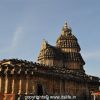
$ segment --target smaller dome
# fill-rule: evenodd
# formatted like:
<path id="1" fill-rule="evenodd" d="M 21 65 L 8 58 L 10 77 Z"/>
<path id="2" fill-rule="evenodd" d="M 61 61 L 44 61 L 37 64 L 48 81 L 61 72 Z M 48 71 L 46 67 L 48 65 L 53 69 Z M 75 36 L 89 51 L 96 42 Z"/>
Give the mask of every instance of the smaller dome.
<path id="1" fill-rule="evenodd" d="M 63 58 L 63 55 L 61 51 L 57 48 L 48 44 L 47 50 L 46 48 L 44 51 L 43 56 L 46 58 L 61 59 Z"/>
<path id="2" fill-rule="evenodd" d="M 42 59 L 47 58 L 48 59 L 49 58 L 58 59 L 62 59 L 63 58 L 63 54 L 60 49 L 56 48 L 57 47 L 51 46 L 51 45 L 47 43 L 45 48 L 41 50 L 39 56 L 38 57 L 38 61 Z"/>
<path id="3" fill-rule="evenodd" d="M 56 52 L 52 49 L 54 48 L 48 47 L 44 52 L 44 57 L 51 58 L 57 57 L 56 56 Z"/>

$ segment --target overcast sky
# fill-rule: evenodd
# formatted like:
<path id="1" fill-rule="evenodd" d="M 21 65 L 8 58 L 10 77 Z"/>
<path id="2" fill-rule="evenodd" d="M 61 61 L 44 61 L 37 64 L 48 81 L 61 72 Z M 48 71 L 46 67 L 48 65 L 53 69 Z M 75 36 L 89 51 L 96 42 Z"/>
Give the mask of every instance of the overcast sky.
<path id="1" fill-rule="evenodd" d="M 41 43 L 43 39 L 46 39 L 51 45 L 55 45 L 57 39 L 61 33 L 61 30 L 66 20 L 72 29 L 72 33 L 77 37 L 81 48 L 81 53 L 86 63 L 84 67 L 86 71 L 87 74 L 95 75 L 100 77 L 100 0 L 0 0 L 0 60 L 4 59 L 15 58 L 27 60 L 36 62 L 41 47 Z"/>

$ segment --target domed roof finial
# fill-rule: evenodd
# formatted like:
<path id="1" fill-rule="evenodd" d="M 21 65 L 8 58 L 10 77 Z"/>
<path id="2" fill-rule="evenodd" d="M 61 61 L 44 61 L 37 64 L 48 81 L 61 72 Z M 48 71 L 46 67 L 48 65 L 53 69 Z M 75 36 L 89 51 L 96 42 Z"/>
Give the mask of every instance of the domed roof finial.
<path id="1" fill-rule="evenodd" d="M 64 35 L 69 34 L 71 33 L 71 29 L 68 25 L 66 21 L 62 29 L 62 34 L 66 34 Z"/>
<path id="2" fill-rule="evenodd" d="M 67 21 L 65 21 L 65 23 L 63 27 L 63 29 L 67 29 L 68 27 Z"/>

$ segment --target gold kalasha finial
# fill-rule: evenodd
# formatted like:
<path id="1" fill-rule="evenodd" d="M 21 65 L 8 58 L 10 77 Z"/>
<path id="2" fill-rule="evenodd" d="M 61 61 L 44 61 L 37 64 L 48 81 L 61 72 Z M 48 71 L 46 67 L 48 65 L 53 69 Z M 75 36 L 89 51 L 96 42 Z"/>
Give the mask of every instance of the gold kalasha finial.
<path id="1" fill-rule="evenodd" d="M 67 22 L 66 20 L 64 26 L 67 26 Z"/>
<path id="2" fill-rule="evenodd" d="M 67 21 L 66 21 L 62 29 L 62 35 L 66 35 L 71 34 L 71 27 L 68 26 Z"/>
<path id="3" fill-rule="evenodd" d="M 63 28 L 65 29 L 68 28 L 68 25 L 66 20 Z"/>
<path id="4" fill-rule="evenodd" d="M 68 25 L 66 20 L 62 29 L 62 35 L 64 35 L 68 29 Z"/>

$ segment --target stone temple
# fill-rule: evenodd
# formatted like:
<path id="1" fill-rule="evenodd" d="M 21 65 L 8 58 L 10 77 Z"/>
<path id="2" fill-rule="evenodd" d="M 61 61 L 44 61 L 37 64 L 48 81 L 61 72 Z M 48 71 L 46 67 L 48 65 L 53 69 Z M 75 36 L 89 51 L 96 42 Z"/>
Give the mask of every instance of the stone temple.
<path id="1" fill-rule="evenodd" d="M 80 52 L 81 50 L 80 46 L 77 39 L 72 33 L 72 29 L 65 23 L 62 29 L 61 34 L 58 38 L 55 46 L 50 45 L 47 41 L 43 40 L 43 41 L 40 52 L 38 58 L 38 63 L 36 62 L 31 62 L 26 60 L 12 59 L 5 59 L 1 61 L 0 62 L 0 100 L 46 100 L 48 99 L 28 99 L 28 95 L 29 96 L 31 97 L 38 96 L 47 96 L 45 95 L 52 96 L 60 96 L 58 100 L 91 100 L 91 92 L 95 91 L 99 91 L 100 82 L 100 78 L 95 76 L 87 75 L 85 72 L 84 68 L 85 62 L 82 57 Z M 49 100 L 55 100 L 55 98 L 50 98 L 49 96 Z M 61 98 L 61 96 L 65 96 L 66 97 L 65 99 Z"/>

